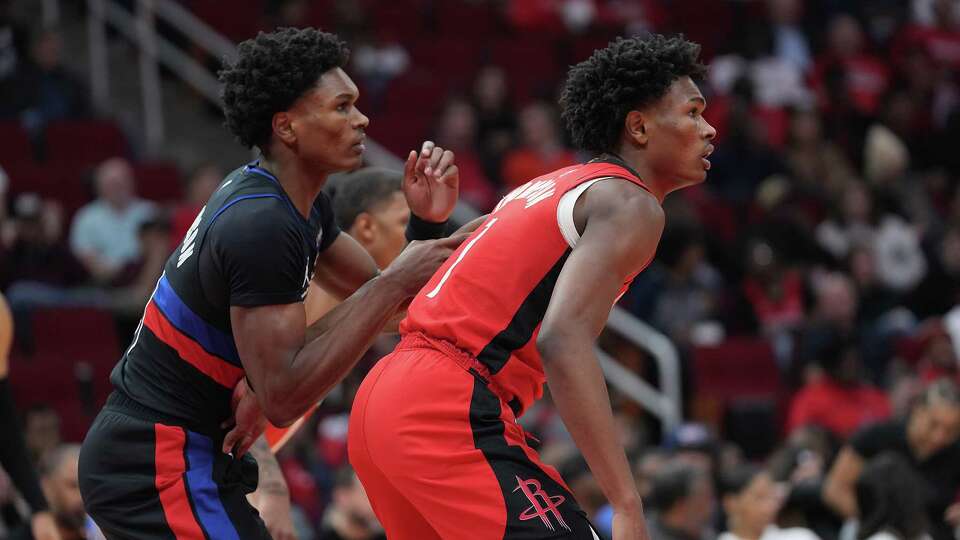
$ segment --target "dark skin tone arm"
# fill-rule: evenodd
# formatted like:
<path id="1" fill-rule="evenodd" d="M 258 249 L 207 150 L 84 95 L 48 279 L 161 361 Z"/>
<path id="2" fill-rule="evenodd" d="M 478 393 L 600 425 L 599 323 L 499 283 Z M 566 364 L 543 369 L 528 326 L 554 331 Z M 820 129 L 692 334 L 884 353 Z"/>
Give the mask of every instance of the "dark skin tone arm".
<path id="1" fill-rule="evenodd" d="M 278 426 L 288 426 L 333 388 L 355 364 L 399 307 L 415 293 L 460 242 L 463 237 L 451 237 L 445 240 L 412 244 L 387 271 L 366 283 L 345 301 L 308 328 L 302 303 L 247 308 L 231 306 L 231 322 L 238 350 L 251 386 L 256 393 L 257 401 L 266 418 Z"/>
<path id="2" fill-rule="evenodd" d="M 537 340 L 551 394 L 565 424 L 615 511 L 617 538 L 647 538 L 640 499 L 627 459 L 618 439 L 604 377 L 594 350 L 595 341 L 607 320 L 613 303 L 627 278 L 638 271 L 654 254 L 664 223 L 663 213 L 655 197 L 624 180 L 611 179 L 598 182 L 578 200 L 573 216 L 582 235 L 565 264 L 556 285 Z"/>

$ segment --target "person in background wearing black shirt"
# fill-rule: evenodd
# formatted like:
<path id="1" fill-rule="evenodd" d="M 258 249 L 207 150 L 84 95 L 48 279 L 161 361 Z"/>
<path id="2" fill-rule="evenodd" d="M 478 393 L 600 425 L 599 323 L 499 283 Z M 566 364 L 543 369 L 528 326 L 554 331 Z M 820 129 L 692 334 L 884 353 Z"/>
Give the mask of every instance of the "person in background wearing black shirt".
<path id="1" fill-rule="evenodd" d="M 925 505 L 930 523 L 930 534 L 934 540 L 954 540 L 953 528 L 960 524 L 960 504 L 956 500 L 960 484 L 960 389 L 949 379 L 940 379 L 931 384 L 925 391 L 906 420 L 889 420 L 866 427 L 852 437 L 839 454 L 824 484 L 823 500 L 844 518 L 856 518 L 859 514 L 856 496 L 856 483 L 868 461 L 886 451 L 900 455 L 924 482 L 927 495 Z"/>
<path id="2" fill-rule="evenodd" d="M 29 505 L 32 514 L 30 526 L 33 537 L 37 540 L 61 540 L 56 524 L 39 484 L 18 422 L 8 379 L 9 357 L 13 334 L 13 319 L 4 297 L 0 293 L 0 431 L 3 441 L 0 445 L 0 461 L 15 485 Z"/>

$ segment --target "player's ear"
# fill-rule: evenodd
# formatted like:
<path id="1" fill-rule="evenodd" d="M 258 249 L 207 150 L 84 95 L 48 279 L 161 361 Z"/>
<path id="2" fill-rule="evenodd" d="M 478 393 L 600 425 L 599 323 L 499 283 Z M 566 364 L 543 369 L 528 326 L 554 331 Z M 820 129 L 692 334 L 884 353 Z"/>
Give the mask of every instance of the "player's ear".
<path id="1" fill-rule="evenodd" d="M 638 110 L 631 110 L 627 115 L 625 120 L 624 129 L 628 140 L 641 147 L 646 145 L 648 141 L 648 120 L 645 114 Z"/>
<path id="2" fill-rule="evenodd" d="M 272 129 L 274 136 L 284 143 L 290 146 L 294 145 L 296 141 L 296 135 L 293 128 L 293 117 L 286 111 L 282 111 L 274 114 L 272 118 Z"/>
<path id="3" fill-rule="evenodd" d="M 350 234 L 355 238 L 363 245 L 368 245 L 372 244 L 375 236 L 375 223 L 370 214 L 366 212 L 360 212 L 351 227 Z"/>

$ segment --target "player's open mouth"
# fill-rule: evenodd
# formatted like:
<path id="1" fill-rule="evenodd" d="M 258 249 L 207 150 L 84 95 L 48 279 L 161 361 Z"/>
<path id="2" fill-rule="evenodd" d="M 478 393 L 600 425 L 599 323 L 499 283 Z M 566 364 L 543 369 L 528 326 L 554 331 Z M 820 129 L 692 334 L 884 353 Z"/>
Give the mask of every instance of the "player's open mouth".
<path id="1" fill-rule="evenodd" d="M 362 154 L 365 150 L 365 145 L 362 141 L 358 143 L 354 144 L 352 148 L 357 154 Z"/>
<path id="2" fill-rule="evenodd" d="M 712 154 L 714 150 L 714 146 L 710 143 L 701 158 L 702 163 L 705 170 L 709 170 L 711 167 L 711 163 L 708 158 Z"/>

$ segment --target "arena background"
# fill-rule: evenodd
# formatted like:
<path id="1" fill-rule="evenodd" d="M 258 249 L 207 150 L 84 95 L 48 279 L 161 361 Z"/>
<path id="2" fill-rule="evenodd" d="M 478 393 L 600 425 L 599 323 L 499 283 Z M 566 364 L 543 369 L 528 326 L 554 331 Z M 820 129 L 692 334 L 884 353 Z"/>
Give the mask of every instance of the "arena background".
<path id="1" fill-rule="evenodd" d="M 710 73 L 700 86 L 709 104 L 705 115 L 720 133 L 707 183 L 670 196 L 665 204 L 668 222 L 656 260 L 620 302 L 616 325 L 601 338 L 615 411 L 649 511 L 682 526 L 680 538 L 712 538 L 726 527 L 720 492 L 723 475 L 745 461 L 766 464 L 787 494 L 779 522 L 812 529 L 823 538 L 837 538 L 841 523 L 818 495 L 838 449 L 859 429 L 886 418 L 907 418 L 923 386 L 942 377 L 957 381 L 960 339 L 960 2 L 952 0 L 232 0 L 0 0 L 0 287 L 13 305 L 18 329 L 9 373 L 34 457 L 63 441 L 79 442 L 109 392 L 108 373 L 127 344 L 165 260 L 222 174 L 253 158 L 222 128 L 214 71 L 236 42 L 279 26 L 315 26 L 341 35 L 353 50 L 349 72 L 361 90 L 360 109 L 371 118 L 369 162 L 390 166 L 427 137 L 454 151 L 461 173 L 461 219 L 489 210 L 506 191 L 542 173 L 586 158 L 570 150 L 558 120 L 557 93 L 566 69 L 618 35 L 681 32 L 701 45 Z M 357 370 L 279 455 L 290 487 L 301 538 L 314 538 L 331 504 L 335 473 L 345 462 L 346 413 L 363 370 Z M 93 172 L 109 159 L 120 176 L 132 174 L 143 219 L 130 218 L 132 245 L 120 271 L 105 273 L 84 264 L 73 252 L 83 234 L 73 229 L 74 215 L 94 199 Z M 522 419 L 547 461 L 557 465 L 600 527 L 610 526 L 606 503 L 547 398 Z M 705 466 L 714 480 L 706 491 L 658 486 L 689 464 Z M 9 482 L 0 481 L 1 520 L 12 529 L 20 507 Z M 365 362 L 366 367 L 392 345 L 386 337 Z"/>

